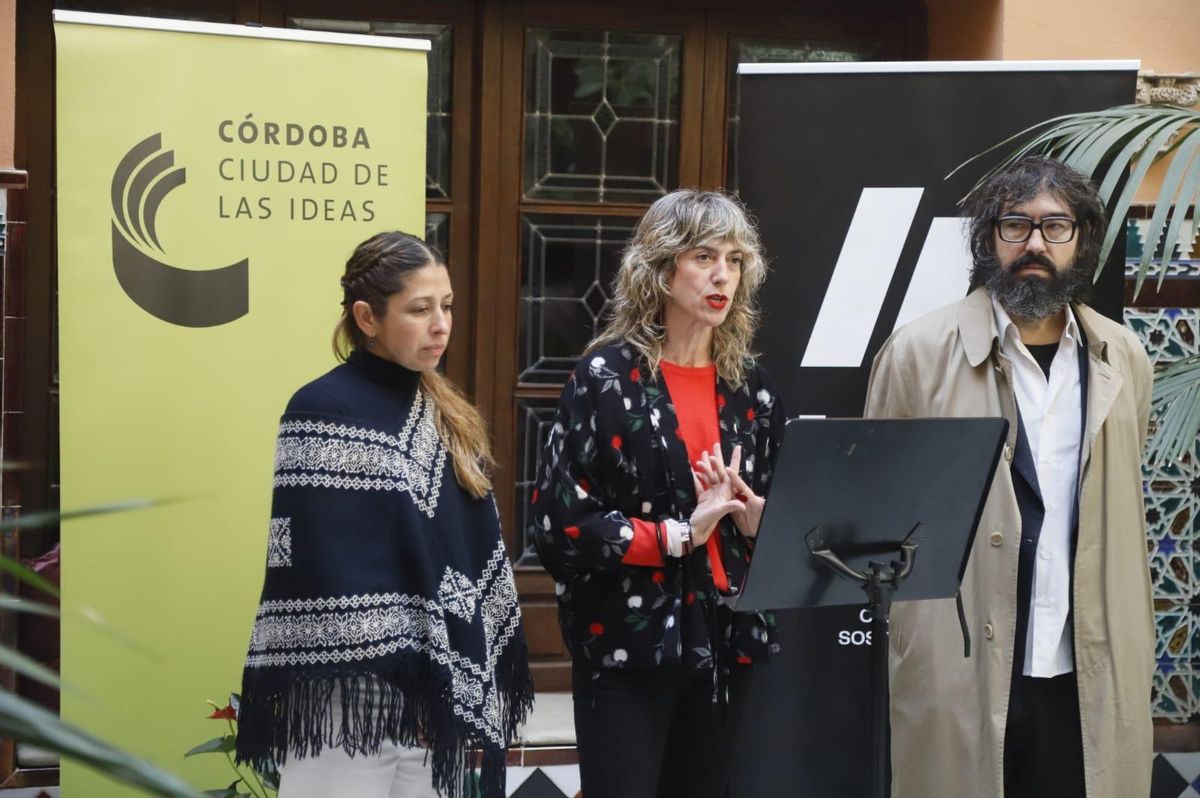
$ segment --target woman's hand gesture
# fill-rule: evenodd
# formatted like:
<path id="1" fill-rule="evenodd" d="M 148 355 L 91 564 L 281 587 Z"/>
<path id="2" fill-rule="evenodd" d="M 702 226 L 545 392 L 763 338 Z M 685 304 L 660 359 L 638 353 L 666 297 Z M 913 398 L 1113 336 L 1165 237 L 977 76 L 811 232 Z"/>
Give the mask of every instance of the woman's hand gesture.
<path id="1" fill-rule="evenodd" d="M 726 515 L 742 511 L 744 506 L 735 496 L 734 484 L 729 479 L 710 479 L 711 467 L 707 472 L 701 468 L 692 471 L 697 498 L 697 505 L 690 518 L 692 544 L 697 547 L 704 545 L 715 529 L 718 522 Z M 708 459 L 714 455 L 706 452 L 704 458 L 697 462 L 698 468 L 702 462 L 707 465 Z M 719 442 L 714 448 L 718 462 L 720 458 Z"/>
<path id="2" fill-rule="evenodd" d="M 738 504 L 737 508 L 729 512 L 738 530 L 747 538 L 756 537 L 761 520 L 765 500 L 753 492 L 740 475 L 741 455 L 741 445 L 735 446 L 730 462 L 727 467 L 723 462 L 719 442 L 711 453 L 707 452 L 697 463 L 694 472 L 699 474 L 699 483 L 711 490 L 719 486 L 728 486 L 729 495 L 733 497 Z"/>

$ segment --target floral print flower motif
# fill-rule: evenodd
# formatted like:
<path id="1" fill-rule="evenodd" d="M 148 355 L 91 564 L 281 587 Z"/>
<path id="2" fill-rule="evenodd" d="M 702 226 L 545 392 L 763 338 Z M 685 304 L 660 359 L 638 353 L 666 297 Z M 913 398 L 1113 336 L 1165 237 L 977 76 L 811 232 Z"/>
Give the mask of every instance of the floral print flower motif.
<path id="1" fill-rule="evenodd" d="M 612 436 L 610 443 L 612 448 L 616 450 L 620 450 L 623 442 L 621 436 L 618 434 Z"/>
<path id="2" fill-rule="evenodd" d="M 604 632 L 604 627 L 602 623 L 594 622 L 589 625 L 589 633 L 594 636 L 601 636 Z"/>
<path id="3" fill-rule="evenodd" d="M 564 528 L 564 534 L 568 537 L 572 539 L 578 539 L 581 533 L 581 529 L 577 526 L 569 526 Z"/>
<path id="4" fill-rule="evenodd" d="M 631 369 L 629 376 L 630 380 L 634 382 L 638 382 L 641 378 L 640 369 L 636 366 Z"/>

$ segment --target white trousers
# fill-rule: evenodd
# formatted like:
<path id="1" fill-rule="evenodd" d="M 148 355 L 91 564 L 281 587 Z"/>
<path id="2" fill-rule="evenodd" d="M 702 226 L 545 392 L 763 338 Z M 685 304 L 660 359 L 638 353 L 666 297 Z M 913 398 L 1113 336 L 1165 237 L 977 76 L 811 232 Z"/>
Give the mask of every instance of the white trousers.
<path id="1" fill-rule="evenodd" d="M 280 783 L 278 798 L 438 798 L 432 786 L 432 770 L 424 748 L 408 748 L 385 740 L 378 755 L 366 755 L 359 752 L 352 756 L 341 747 L 325 746 L 318 755 L 303 758 L 289 757 L 287 763 L 279 769 Z M 333 728 L 340 726 L 342 717 L 340 691 L 335 688 L 331 699 Z"/>
<path id="2" fill-rule="evenodd" d="M 385 741 L 379 754 L 371 756 L 359 754 L 351 758 L 342 748 L 324 748 L 319 755 L 302 759 L 292 758 L 280 770 L 279 798 L 437 798 L 431 784 L 432 773 L 425 760 L 426 750 L 418 748 L 405 748 Z"/>

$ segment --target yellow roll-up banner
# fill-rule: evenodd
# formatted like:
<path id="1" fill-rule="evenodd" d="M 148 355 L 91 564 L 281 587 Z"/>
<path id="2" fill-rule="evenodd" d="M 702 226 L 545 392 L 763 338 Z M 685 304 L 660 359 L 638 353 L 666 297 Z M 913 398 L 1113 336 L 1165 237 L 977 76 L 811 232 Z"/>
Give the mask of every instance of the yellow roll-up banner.
<path id="1" fill-rule="evenodd" d="M 57 155 L 61 506 L 71 510 L 137 497 L 161 500 L 154 508 L 64 522 L 62 656 L 64 717 L 209 789 L 232 782 L 223 757 L 182 757 L 190 747 L 227 730 L 206 717 L 205 699 L 222 701 L 236 688 L 264 571 L 275 427 L 290 392 L 333 365 L 330 337 L 339 312 L 341 270 L 354 245 L 384 228 L 423 231 L 427 42 L 60 12 L 55 17 L 57 53 Z M 76 798 L 132 794 L 110 781 L 65 761 L 62 794 Z"/>

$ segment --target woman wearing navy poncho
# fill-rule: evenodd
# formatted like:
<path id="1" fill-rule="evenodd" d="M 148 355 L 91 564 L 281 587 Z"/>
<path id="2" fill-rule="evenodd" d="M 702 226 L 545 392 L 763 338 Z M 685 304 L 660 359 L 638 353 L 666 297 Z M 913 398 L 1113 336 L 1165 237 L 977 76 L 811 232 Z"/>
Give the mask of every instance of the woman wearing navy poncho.
<path id="1" fill-rule="evenodd" d="M 560 625 L 573 659 L 573 698 L 583 791 L 586 798 L 719 798 L 725 794 L 746 666 L 766 658 L 775 646 L 773 627 L 764 616 L 733 614 L 719 597 L 738 595 L 747 570 L 784 424 L 783 408 L 750 350 L 757 319 L 755 298 L 766 272 L 756 230 L 737 201 L 718 193 L 680 190 L 657 200 L 640 220 L 617 274 L 610 321 L 578 363 L 563 392 L 539 465 L 530 515 L 536 550 L 557 583 Z"/>
<path id="2" fill-rule="evenodd" d="M 482 751 L 480 785 L 484 798 L 504 798 L 504 753 L 532 702 L 532 685 L 513 577 L 502 541 L 489 475 L 493 462 L 483 421 L 478 412 L 436 368 L 450 335 L 452 291 L 447 269 L 436 252 L 412 235 L 381 232 L 355 249 L 342 279 L 343 311 L 334 346 L 344 363 L 295 392 L 282 418 L 277 445 L 266 576 L 243 675 L 236 758 L 262 767 L 273 762 L 281 768 L 280 798 L 405 798 L 434 795 L 461 797 L 476 751 Z"/>

